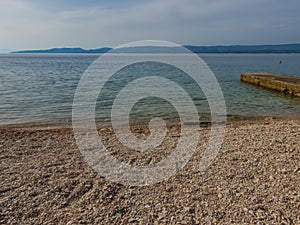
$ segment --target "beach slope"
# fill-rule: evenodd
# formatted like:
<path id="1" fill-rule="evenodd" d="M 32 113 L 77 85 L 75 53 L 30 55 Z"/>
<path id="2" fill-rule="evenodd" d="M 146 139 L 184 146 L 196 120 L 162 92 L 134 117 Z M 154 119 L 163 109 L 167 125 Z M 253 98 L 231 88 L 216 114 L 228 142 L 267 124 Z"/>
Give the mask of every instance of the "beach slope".
<path id="1" fill-rule="evenodd" d="M 300 120 L 289 120 L 279 121 L 270 119 L 248 122 L 232 122 L 227 125 L 227 131 L 223 146 L 213 164 L 204 172 L 199 171 L 199 162 L 209 134 L 209 127 L 201 129 L 201 142 L 195 155 L 184 168 L 168 180 L 152 186 L 140 187 L 131 187 L 110 182 L 101 177 L 87 165 L 76 145 L 72 130 L 68 128 L 61 128 L 6 126 L 0 127 L 0 224 L 146 224 L 300 224 Z M 115 157 L 129 163 L 139 165 L 157 162 L 168 154 L 178 135 L 170 135 L 166 145 L 156 152 L 150 152 L 144 157 L 119 151 L 112 147 L 111 152 Z M 106 141 L 113 146 L 115 141 L 109 128 L 103 128 L 98 132 L 103 132 Z M 139 126 L 135 132 L 142 133 L 144 128 Z M 174 126 L 172 132 L 178 132 L 178 127 Z"/>

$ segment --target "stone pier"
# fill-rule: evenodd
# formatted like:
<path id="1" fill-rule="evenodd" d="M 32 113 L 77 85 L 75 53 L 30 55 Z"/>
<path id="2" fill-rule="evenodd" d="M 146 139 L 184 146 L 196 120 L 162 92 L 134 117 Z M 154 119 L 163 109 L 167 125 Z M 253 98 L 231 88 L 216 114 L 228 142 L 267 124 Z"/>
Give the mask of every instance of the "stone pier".
<path id="1" fill-rule="evenodd" d="M 295 96 L 300 97 L 300 77 L 269 73 L 242 73 L 240 77 L 241 81 L 249 83 L 266 88 L 278 91 Z"/>

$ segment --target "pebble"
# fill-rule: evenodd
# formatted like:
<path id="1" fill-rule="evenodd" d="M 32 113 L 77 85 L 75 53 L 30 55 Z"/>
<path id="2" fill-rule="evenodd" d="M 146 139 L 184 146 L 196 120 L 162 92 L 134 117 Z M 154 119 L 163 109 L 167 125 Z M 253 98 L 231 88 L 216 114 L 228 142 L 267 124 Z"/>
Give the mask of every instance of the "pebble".
<path id="1" fill-rule="evenodd" d="M 118 218 L 122 217 L 122 214 L 121 213 L 117 213 L 113 216 L 116 218 Z"/>
<path id="2" fill-rule="evenodd" d="M 0 189 L 1 196 L 0 201 L 4 216 L 0 220 L 1 224 L 17 224 L 64 223 L 69 225 L 74 224 L 119 224 L 123 223 L 150 224 L 250 224 L 286 224 L 300 224 L 298 205 L 300 197 L 296 180 L 299 175 L 299 155 L 300 121 L 289 121 L 280 122 L 276 121 L 267 126 L 255 122 L 238 125 L 229 123 L 223 146 L 211 166 L 204 171 L 199 171 L 197 166 L 207 144 L 200 143 L 197 151 L 183 169 L 181 169 L 169 179 L 156 184 L 143 187 L 132 187 L 111 182 L 100 176 L 88 166 L 74 142 L 72 131 L 50 130 L 46 133 L 39 131 L 15 133 L 0 127 L 1 138 L 0 143 L 5 147 L 1 149 L 0 178 L 1 182 Z M 115 141 L 110 135 L 103 138 L 109 145 L 116 157 L 128 162 L 133 158 L 136 165 L 142 165 L 146 159 L 152 158 L 156 163 L 170 154 L 170 146 L 174 146 L 172 140 L 168 140 L 157 151 L 147 152 L 147 156 L 136 154 L 132 156 L 122 148 L 114 150 Z M 202 129 L 203 137 L 200 141 L 209 140 L 209 129 Z M 73 192 L 77 193 L 71 198 L 67 197 Z M 41 148 L 37 146 L 37 141 L 42 146 L 48 148 Z M 21 144 L 16 144 L 15 140 L 22 140 Z M 113 132 L 107 130 L 106 135 Z M 36 140 L 33 144 L 31 138 Z"/>

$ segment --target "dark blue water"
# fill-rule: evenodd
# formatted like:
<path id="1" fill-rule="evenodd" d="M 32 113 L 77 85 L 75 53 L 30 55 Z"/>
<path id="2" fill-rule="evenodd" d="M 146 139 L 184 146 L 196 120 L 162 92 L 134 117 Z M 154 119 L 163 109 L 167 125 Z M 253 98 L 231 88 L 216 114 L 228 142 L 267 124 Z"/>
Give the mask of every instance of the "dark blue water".
<path id="1" fill-rule="evenodd" d="M 0 124 L 10 124 L 32 122 L 71 122 L 73 98 L 78 82 L 88 67 L 99 56 L 95 55 L 78 55 L 74 54 L 68 55 L 63 54 L 59 55 L 41 54 L 37 55 L 11 54 L 1 54 L 0 59 Z M 214 73 L 221 86 L 225 99 L 229 118 L 242 118 L 272 116 L 286 118 L 300 117 L 300 98 L 293 97 L 240 82 L 240 72 L 272 72 L 300 76 L 300 54 L 207 54 L 201 56 Z M 140 63 L 133 74 L 130 67 L 116 75 L 116 79 L 112 79 L 106 86 L 107 91 L 105 96 L 97 104 L 96 115 L 100 122 L 107 120 L 109 106 L 113 101 L 113 97 L 122 85 L 123 80 L 133 80 L 137 75 L 136 71 L 154 70 L 158 68 L 156 64 L 144 66 Z M 170 111 L 170 117 L 173 117 L 172 111 L 175 109 L 168 103 L 156 98 L 151 98 L 136 104 L 132 112 L 133 120 L 143 119 L 158 114 L 167 117 Z M 210 113 L 203 93 L 193 86 L 192 82 L 181 80 L 193 95 L 194 100 L 200 115 L 204 118 Z M 159 68 L 168 77 L 181 77 L 176 72 L 167 68 Z M 280 59 L 283 63 L 279 64 Z"/>

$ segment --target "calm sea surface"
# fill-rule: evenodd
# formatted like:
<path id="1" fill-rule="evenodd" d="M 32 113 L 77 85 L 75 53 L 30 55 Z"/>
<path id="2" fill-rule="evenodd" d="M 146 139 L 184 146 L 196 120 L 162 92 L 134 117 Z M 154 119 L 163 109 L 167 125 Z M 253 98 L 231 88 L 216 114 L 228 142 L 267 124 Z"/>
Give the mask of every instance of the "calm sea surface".
<path id="1" fill-rule="evenodd" d="M 32 122 L 70 122 L 72 118 L 72 107 L 74 94 L 79 81 L 89 66 L 97 59 L 98 55 L 67 54 L 0 54 L 0 124 L 12 124 Z M 208 65 L 215 75 L 222 89 L 226 103 L 228 117 L 238 119 L 271 116 L 286 118 L 300 117 L 300 98 L 293 97 L 240 82 L 240 72 L 272 72 L 300 76 L 300 54 L 203 54 L 199 55 Z M 205 96 L 194 83 L 182 76 L 180 72 L 163 65 L 155 63 L 140 63 L 125 68 L 114 75 L 105 86 L 105 90 L 96 105 L 96 119 L 101 123 L 109 120 L 111 106 L 118 92 L 128 83 L 142 76 L 144 71 L 150 71 L 158 76 L 161 72 L 165 78 L 172 78 L 187 90 L 192 97 L 203 120 L 209 117 L 209 108 Z M 176 114 L 171 104 L 158 98 L 150 98 L 139 101 L 132 109 L 131 114 L 133 121 L 146 120 L 154 116 L 161 116 L 167 118 L 176 118 Z M 280 59 L 283 64 L 278 64 Z"/>

